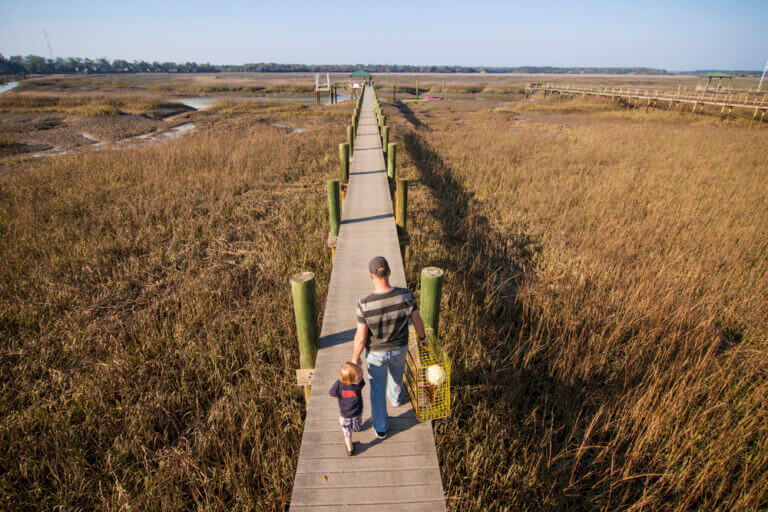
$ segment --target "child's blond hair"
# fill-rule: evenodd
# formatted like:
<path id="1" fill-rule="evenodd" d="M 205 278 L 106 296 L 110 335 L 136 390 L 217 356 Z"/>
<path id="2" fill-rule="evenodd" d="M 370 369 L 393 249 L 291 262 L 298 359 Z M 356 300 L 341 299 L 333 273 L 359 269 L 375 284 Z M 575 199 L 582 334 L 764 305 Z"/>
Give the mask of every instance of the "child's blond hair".
<path id="1" fill-rule="evenodd" d="M 339 377 L 342 383 L 349 385 L 359 382 L 362 376 L 362 370 L 361 366 L 352 362 L 346 362 L 342 367 L 339 372 Z"/>

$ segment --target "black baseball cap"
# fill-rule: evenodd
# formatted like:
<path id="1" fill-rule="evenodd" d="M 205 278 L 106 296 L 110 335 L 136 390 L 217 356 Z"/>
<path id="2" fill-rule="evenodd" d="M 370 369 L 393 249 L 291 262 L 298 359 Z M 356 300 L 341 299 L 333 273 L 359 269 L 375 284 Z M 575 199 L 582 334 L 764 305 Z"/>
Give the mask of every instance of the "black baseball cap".
<path id="1" fill-rule="evenodd" d="M 387 261 L 384 257 L 380 256 L 376 256 L 369 261 L 369 272 L 379 277 L 382 277 L 390 273 L 390 269 L 389 265 Z"/>

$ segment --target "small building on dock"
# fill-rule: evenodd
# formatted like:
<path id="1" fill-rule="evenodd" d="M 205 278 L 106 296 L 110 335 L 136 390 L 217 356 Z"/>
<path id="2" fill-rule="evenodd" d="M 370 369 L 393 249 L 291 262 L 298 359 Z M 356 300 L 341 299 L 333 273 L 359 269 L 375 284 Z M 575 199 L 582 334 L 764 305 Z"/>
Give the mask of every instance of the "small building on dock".
<path id="1" fill-rule="evenodd" d="M 731 89 L 731 80 L 733 79 L 733 75 L 727 73 L 717 72 L 710 72 L 699 75 L 695 91 L 698 92 L 716 92 L 727 91 Z M 715 82 L 713 85 L 713 79 Z"/>
<path id="2" fill-rule="evenodd" d="M 373 81 L 373 75 L 365 70 L 360 69 L 349 74 L 351 88 L 357 88 L 362 89 L 366 85 L 372 85 Z"/>

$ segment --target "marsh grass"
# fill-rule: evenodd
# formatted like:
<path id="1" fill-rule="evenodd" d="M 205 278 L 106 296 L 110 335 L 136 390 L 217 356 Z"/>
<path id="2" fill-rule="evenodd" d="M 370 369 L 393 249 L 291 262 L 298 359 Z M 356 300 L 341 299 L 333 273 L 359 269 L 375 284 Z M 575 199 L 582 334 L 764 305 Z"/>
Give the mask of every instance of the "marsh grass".
<path id="1" fill-rule="evenodd" d="M 116 106 L 109 104 L 91 103 L 68 109 L 66 112 L 84 117 L 107 117 L 119 115 L 121 112 Z"/>
<path id="2" fill-rule="evenodd" d="M 757 510 L 767 508 L 766 392 L 768 301 L 765 130 L 672 112 L 615 109 L 579 101 L 532 110 L 512 102 L 513 111 L 496 111 L 479 101 L 459 101 L 385 106 L 402 176 L 412 179 L 408 280 L 417 289 L 419 269 L 434 264 L 447 270 L 440 331 L 454 365 L 452 417 L 435 425 L 443 480 L 450 510 Z M 316 272 L 322 306 L 330 267 L 324 243 L 327 227 L 322 181 L 337 174 L 337 144 L 343 140 L 351 104 L 315 109 L 297 103 L 223 103 L 195 115 L 196 132 L 181 139 L 146 148 L 4 162 L 0 170 L 0 302 L 0 509 L 279 510 L 288 506 L 301 433 L 303 400 L 292 382 L 297 361 L 287 276 L 300 269 Z M 0 109 L 63 110 L 96 104 L 124 110 L 165 101 L 165 93 L 83 91 L 94 84 L 75 80 L 63 95 L 28 88 L 2 96 Z M 252 82 L 206 76 L 170 83 L 169 88 L 246 86 Z M 104 86 L 163 87 L 161 77 L 123 77 Z M 310 128 L 298 137 L 274 123 Z M 493 80 L 482 87 L 517 87 L 514 81 Z M 554 122 L 568 115 L 573 127 Z"/>
<path id="3" fill-rule="evenodd" d="M 61 112 L 88 117 L 96 117 L 108 115 L 117 115 L 120 109 L 131 111 L 138 111 L 153 110 L 165 108 L 186 108 L 182 104 L 167 100 L 155 94 L 138 93 L 128 94 L 108 94 L 83 92 L 63 95 L 44 91 L 30 91 L 14 94 L 3 95 L 0 99 L 0 112 L 9 113 Z"/>
<path id="4" fill-rule="evenodd" d="M 452 416 L 436 425 L 439 459 L 451 510 L 756 510 L 768 507 L 768 451 L 766 445 L 768 355 L 766 351 L 768 307 L 767 167 L 762 154 L 767 142 L 765 130 L 726 124 L 674 123 L 640 116 L 632 120 L 592 115 L 580 126 L 561 126 L 544 136 L 532 131 L 511 135 L 514 113 L 489 111 L 461 102 L 450 104 L 408 104 L 386 109 L 395 140 L 403 146 L 402 174 L 418 182 L 412 189 L 412 259 L 408 266 L 409 283 L 416 286 L 420 267 L 434 264 L 448 270 L 440 329 L 453 363 L 454 402 Z"/>
<path id="5" fill-rule="evenodd" d="M 288 277 L 299 269 L 316 272 L 322 305 L 330 267 L 323 243 L 327 228 L 322 183 L 337 171 L 332 147 L 344 137 L 341 119 L 327 110 L 278 105 L 252 105 L 224 116 L 213 111 L 200 120 L 197 131 L 183 139 L 141 149 L 113 151 L 7 163 L 0 180 L 0 259 L 0 319 L 2 394 L 0 398 L 0 509 L 277 510 L 287 507 L 301 433 L 303 400 L 293 381 L 297 358 Z M 293 138 L 270 122 L 323 125 Z"/>

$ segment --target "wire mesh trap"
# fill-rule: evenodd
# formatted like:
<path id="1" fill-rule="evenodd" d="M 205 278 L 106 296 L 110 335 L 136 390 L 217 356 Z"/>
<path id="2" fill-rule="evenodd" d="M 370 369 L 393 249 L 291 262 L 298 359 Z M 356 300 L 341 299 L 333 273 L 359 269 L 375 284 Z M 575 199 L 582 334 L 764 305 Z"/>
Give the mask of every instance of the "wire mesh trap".
<path id="1" fill-rule="evenodd" d="M 426 346 L 420 345 L 415 331 L 411 325 L 409 332 L 408 353 L 406 365 L 406 386 L 418 421 L 426 421 L 448 417 L 450 413 L 450 362 L 446 353 L 435 337 L 432 329 L 427 328 Z"/>

